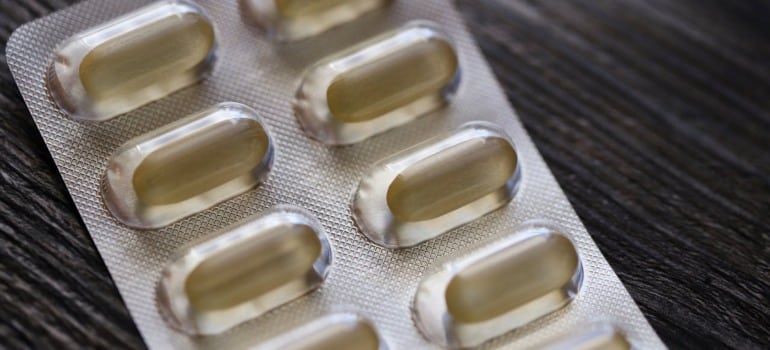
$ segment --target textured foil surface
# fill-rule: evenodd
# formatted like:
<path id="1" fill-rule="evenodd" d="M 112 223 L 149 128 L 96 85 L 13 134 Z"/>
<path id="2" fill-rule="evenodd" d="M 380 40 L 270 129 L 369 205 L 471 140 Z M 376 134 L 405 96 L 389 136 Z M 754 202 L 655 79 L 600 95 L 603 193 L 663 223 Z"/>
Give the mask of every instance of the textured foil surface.
<path id="1" fill-rule="evenodd" d="M 415 329 L 410 308 L 419 280 L 441 263 L 510 234 L 524 221 L 542 219 L 559 226 L 573 239 L 584 266 L 584 285 L 578 297 L 567 307 L 485 344 L 485 348 L 524 348 L 541 345 L 584 325 L 607 321 L 621 327 L 636 349 L 665 348 L 585 229 L 522 126 L 450 0 L 397 1 L 388 8 L 306 40 L 288 44 L 273 43 L 239 14 L 237 1 L 203 0 L 197 1 L 211 16 L 218 32 L 219 58 L 211 76 L 205 81 L 104 123 L 80 123 L 67 118 L 57 109 L 46 90 L 45 75 L 55 47 L 71 35 L 145 5 L 148 1 L 90 0 L 25 25 L 16 31 L 7 45 L 8 62 L 20 90 L 87 227 L 148 347 L 152 348 L 239 349 L 253 346 L 275 335 L 333 312 L 355 313 L 373 321 L 391 349 L 433 348 Z M 221 335 L 195 338 L 174 331 L 163 322 L 156 305 L 155 288 L 164 267 L 179 247 L 277 204 L 293 204 L 307 209 L 319 219 L 334 246 L 335 259 L 327 280 L 320 289 Z M 268 181 L 251 191 L 157 231 L 136 231 L 120 225 L 107 211 L 100 196 L 100 181 L 112 152 L 127 140 L 224 101 L 240 102 L 257 109 L 270 128 L 276 141 L 276 160 Z M 512 202 L 501 210 L 410 249 L 390 250 L 373 245 L 357 229 L 350 215 L 350 199 L 363 174 L 377 161 L 426 139 L 444 133 L 472 120 L 486 120 L 502 126 L 516 144 L 522 170 L 522 183 Z M 328 147 L 304 135 L 291 107 L 304 71 L 325 56 L 415 19 L 426 19 L 439 23 L 456 42 L 463 78 L 452 104 L 406 125 L 348 147 Z"/>

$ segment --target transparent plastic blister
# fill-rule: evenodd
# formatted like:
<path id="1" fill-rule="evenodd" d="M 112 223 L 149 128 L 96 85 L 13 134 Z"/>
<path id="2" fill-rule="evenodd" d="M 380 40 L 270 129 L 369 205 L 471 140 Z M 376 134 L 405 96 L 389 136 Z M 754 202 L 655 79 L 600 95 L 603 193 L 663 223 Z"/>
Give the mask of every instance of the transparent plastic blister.
<path id="1" fill-rule="evenodd" d="M 76 34 L 61 43 L 54 53 L 54 57 L 49 69 L 48 87 L 53 100 L 73 119 L 85 121 L 102 121 L 112 118 L 158 99 L 194 83 L 207 76 L 215 63 L 216 53 L 215 27 L 205 12 L 193 3 L 186 1 L 161 1 Z"/>
<path id="2" fill-rule="evenodd" d="M 200 243 L 179 252 L 177 258 L 170 262 L 163 271 L 157 291 L 159 309 L 170 326 L 191 335 L 205 335 L 218 334 L 313 291 L 321 285 L 329 272 L 332 261 L 332 251 L 327 237 L 317 220 L 310 214 L 298 207 L 282 205 L 228 227 Z"/>
<path id="3" fill-rule="evenodd" d="M 375 37 L 315 64 L 305 74 L 296 95 L 295 112 L 302 127 L 310 137 L 326 144 L 335 145 L 353 144 L 402 125 L 439 108 L 450 100 L 461 80 L 457 54 L 450 38 L 442 32 L 438 24 L 426 21 L 413 21 L 395 30 Z"/>
<path id="4" fill-rule="evenodd" d="M 522 224 L 538 220 L 560 235 L 556 248 L 573 247 L 579 262 L 572 274 L 538 291 L 563 298 L 538 313 L 463 339 L 476 339 L 458 346 L 481 344 L 481 348 L 536 348 L 601 321 L 612 324 L 635 350 L 665 348 L 591 239 L 512 110 L 467 30 L 448 0 L 396 1 L 336 21 L 320 21 L 316 31 L 290 43 L 277 43 L 278 32 L 257 28 L 241 1 L 199 0 L 195 5 L 213 25 L 216 62 L 182 89 L 153 89 L 153 97 L 85 123 L 57 100 L 48 77 L 55 53 L 68 38 L 152 4 L 148 1 L 88 0 L 19 28 L 8 42 L 7 55 L 12 73 L 69 191 L 145 342 L 152 349 L 240 349 L 292 343 L 310 329 L 339 321 L 355 341 L 374 344 L 374 332 L 381 348 L 406 349 L 439 348 L 448 339 L 445 326 L 422 321 L 426 309 L 442 313 L 441 303 L 464 309 L 462 287 L 449 304 L 444 297 L 418 304 L 421 288 L 428 284 L 450 289 L 453 274 L 440 277 L 445 266 L 461 267 L 532 232 Z M 456 66 L 422 93 L 435 103 L 412 114 L 403 122 L 372 130 L 355 141 L 313 136 L 299 112 L 303 82 L 314 69 L 376 38 L 403 32 L 414 28 L 446 43 L 426 50 L 447 58 L 447 47 L 456 55 Z M 219 276 L 215 268 L 207 269 L 194 279 L 194 265 L 212 258 L 214 267 L 238 266 L 248 270 L 262 267 L 193 253 L 208 245 L 250 251 L 249 238 L 259 237 L 260 229 L 238 230 L 265 217 L 289 215 L 284 204 L 296 206 L 326 240 L 334 261 L 313 260 L 315 284 L 291 283 L 291 297 L 254 302 L 271 293 L 236 285 L 238 306 L 205 301 L 207 293 L 230 288 L 231 269 Z M 443 199 L 442 205 L 424 205 L 433 179 L 454 178 L 490 163 L 501 165 L 484 186 Z M 144 147 L 169 145 L 170 138 L 162 135 L 177 135 L 181 146 L 191 139 L 230 145 L 226 155 L 209 154 L 210 163 L 203 167 L 164 167 L 201 150 L 187 147 L 154 155 Z M 390 180 L 371 182 L 381 199 L 368 214 L 356 213 L 358 187 L 390 161 L 408 166 L 386 172 Z M 405 244 L 379 237 L 398 237 L 398 232 L 385 230 L 399 217 L 409 224 L 431 222 L 429 233 Z M 133 170 L 151 157 L 144 176 L 121 170 L 113 175 L 124 185 L 109 189 L 105 182 L 117 168 L 114 157 L 126 151 Z M 168 204 L 190 199 L 175 216 L 131 221 Z M 492 323 L 508 314 L 457 313 L 471 332 L 478 321 Z M 225 128 L 206 137 L 190 130 L 211 131 L 213 114 L 237 124 L 247 118 L 244 128 Z M 203 176 L 235 162 L 241 177 Z M 445 142 L 458 135 L 480 142 L 455 148 Z M 157 192 L 140 190 L 146 184 L 167 183 L 175 191 Z M 363 116 L 370 121 L 402 105 L 394 103 Z M 513 314 L 529 303 L 510 297 L 507 304 Z M 456 159 L 466 148 L 472 155 L 488 154 L 475 160 Z M 258 155 L 231 163 L 242 150 Z M 362 224 L 364 216 L 381 225 L 374 229 Z M 208 276 L 221 283 L 195 285 Z M 166 280 L 173 275 L 187 276 L 183 282 Z M 123 201 L 122 207 L 139 210 L 115 210 L 114 204 Z M 306 246 L 308 234 L 293 242 Z M 262 146 L 238 140 L 262 140 Z M 430 328 L 445 334 L 432 338 Z M 168 1 L 186 6 L 188 1 Z"/>
<path id="5" fill-rule="evenodd" d="M 308 38 L 349 22 L 369 12 L 377 10 L 387 6 L 393 0 L 240 0 L 242 14 L 261 28 L 267 36 L 279 41 L 293 41 Z"/>
<path id="6" fill-rule="evenodd" d="M 633 349 L 626 338 L 624 331 L 609 323 L 598 323 L 585 325 L 577 329 L 562 335 L 552 341 L 536 348 L 547 350 L 628 350 Z"/>
<path id="7" fill-rule="evenodd" d="M 417 290 L 413 306 L 416 324 L 424 336 L 434 343 L 446 348 L 468 348 L 473 347 L 539 319 L 568 305 L 577 297 L 583 281 L 583 267 L 574 245 L 568 236 L 545 223 L 527 223 L 524 227 L 513 232 L 509 239 L 495 243 L 447 264 L 440 270 L 424 277 Z"/>
<path id="8" fill-rule="evenodd" d="M 481 122 L 472 122 L 462 126 L 453 133 L 425 141 L 379 162 L 364 174 L 351 203 L 352 216 L 362 233 L 373 242 L 383 247 L 394 248 L 410 247 L 436 237 L 455 228 L 478 219 L 510 202 L 517 190 L 521 176 L 521 172 L 516 151 L 508 136 L 494 124 Z"/>
<path id="9" fill-rule="evenodd" d="M 253 109 L 239 103 L 225 102 L 133 139 L 118 148 L 111 157 L 103 180 L 102 195 L 106 206 L 115 218 L 123 224 L 138 229 L 150 229 L 162 227 L 199 212 L 246 191 L 265 181 L 274 162 L 274 146 L 271 137 L 262 120 Z"/>
<path id="10" fill-rule="evenodd" d="M 387 342 L 379 336 L 376 326 L 370 321 L 355 314 L 335 313 L 312 321 L 295 329 L 290 330 L 254 348 L 254 350 L 271 350 L 275 349 L 294 350 L 388 350 Z"/>

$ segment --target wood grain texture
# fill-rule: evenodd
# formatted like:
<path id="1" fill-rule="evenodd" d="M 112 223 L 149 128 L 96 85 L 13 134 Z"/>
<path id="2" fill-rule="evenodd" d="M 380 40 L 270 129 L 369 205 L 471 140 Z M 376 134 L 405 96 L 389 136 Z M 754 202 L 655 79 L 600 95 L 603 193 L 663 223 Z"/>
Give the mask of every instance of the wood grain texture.
<path id="1" fill-rule="evenodd" d="M 663 340 L 672 348 L 716 348 L 763 349 L 770 343 L 770 55 L 770 3 L 764 1 L 680 0 L 459 0 L 460 9 L 532 137 L 597 243 Z M 144 346 L 81 222 L 6 67 L 4 54 L 0 62 L 0 345 L 10 348 L 140 348 Z M 7 37 L 18 25 L 75 2 L 70 0 L 0 0 L 0 49 L 4 53 Z"/>
<path id="2" fill-rule="evenodd" d="M 5 44 L 13 29 L 26 22 L 68 5 L 67 1 L 0 1 L 0 132 L 0 348 L 21 349 L 26 348 L 47 349 L 70 348 L 143 348 L 143 343 L 105 267 L 80 219 L 48 152 L 10 75 L 5 58 Z"/>

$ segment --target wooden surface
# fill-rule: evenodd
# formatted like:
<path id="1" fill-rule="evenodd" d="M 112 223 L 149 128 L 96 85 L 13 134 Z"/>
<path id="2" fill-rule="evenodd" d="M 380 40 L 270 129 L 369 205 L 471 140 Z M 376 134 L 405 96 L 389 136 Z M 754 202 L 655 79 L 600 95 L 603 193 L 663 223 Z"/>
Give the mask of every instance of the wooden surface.
<path id="1" fill-rule="evenodd" d="M 459 6 L 527 128 L 591 234 L 663 340 L 672 348 L 768 348 L 770 340 L 770 41 L 770 3 L 763 1 L 684 0 L 461 0 Z M 0 347 L 19 348 L 140 348 L 144 346 L 64 187 L 6 67 L 4 56 L 0 56 L 0 325 Z M 0 0 L 0 52 L 14 27 L 68 5 L 72 0 Z"/>

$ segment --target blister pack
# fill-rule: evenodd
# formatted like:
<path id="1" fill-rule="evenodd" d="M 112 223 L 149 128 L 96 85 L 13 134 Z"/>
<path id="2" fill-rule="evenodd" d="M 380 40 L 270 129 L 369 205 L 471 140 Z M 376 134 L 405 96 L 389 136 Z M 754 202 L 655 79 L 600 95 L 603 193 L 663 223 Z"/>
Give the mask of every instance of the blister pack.
<path id="1" fill-rule="evenodd" d="M 148 347 L 155 349 L 399 349 L 450 348 L 658 349 L 664 347 L 592 240 L 527 135 L 450 0 L 324 0 L 162 1 L 88 0 L 18 28 L 7 45 L 8 64 L 80 214 Z"/>

